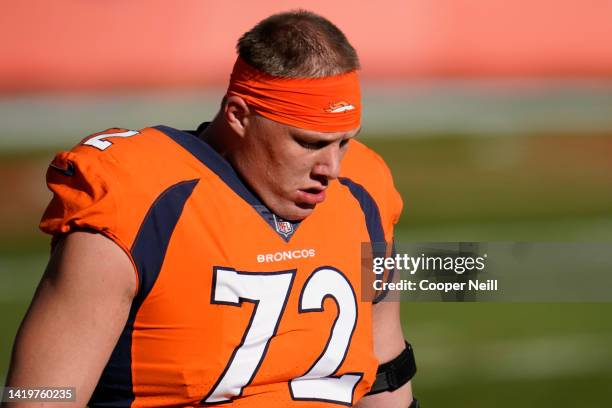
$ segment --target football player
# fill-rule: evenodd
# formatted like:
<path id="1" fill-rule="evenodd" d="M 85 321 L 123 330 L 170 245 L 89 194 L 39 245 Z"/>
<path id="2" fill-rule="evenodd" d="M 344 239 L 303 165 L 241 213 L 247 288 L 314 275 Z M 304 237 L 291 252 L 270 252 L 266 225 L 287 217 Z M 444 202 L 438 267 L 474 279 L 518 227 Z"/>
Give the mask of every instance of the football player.
<path id="1" fill-rule="evenodd" d="M 382 158 L 354 139 L 361 127 L 361 102 L 357 55 L 341 31 L 326 19 L 304 10 L 270 16 L 242 36 L 238 43 L 238 56 L 218 116 L 193 131 L 182 131 L 162 125 L 136 130 L 114 128 L 89 136 L 71 150 L 57 154 L 49 168 L 46 181 L 54 195 L 42 219 L 41 228 L 53 236 L 51 260 L 17 336 L 7 385 L 17 387 L 76 387 L 75 406 L 112 407 L 220 406 L 257 408 L 350 406 L 400 408 L 415 407 L 410 382 L 415 370 L 411 347 L 404 341 L 399 318 L 399 303 L 375 300 L 361 275 L 361 243 L 390 242 L 403 204 Z"/>

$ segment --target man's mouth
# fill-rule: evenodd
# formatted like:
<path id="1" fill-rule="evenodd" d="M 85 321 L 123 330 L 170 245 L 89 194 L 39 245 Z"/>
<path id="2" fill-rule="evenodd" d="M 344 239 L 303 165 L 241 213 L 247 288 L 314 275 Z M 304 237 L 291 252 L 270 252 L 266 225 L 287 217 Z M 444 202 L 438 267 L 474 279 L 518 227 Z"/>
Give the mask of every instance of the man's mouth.
<path id="1" fill-rule="evenodd" d="M 310 188 L 306 189 L 302 189 L 298 190 L 298 194 L 297 201 L 305 204 L 314 205 L 318 204 L 324 201 L 326 196 L 326 192 L 324 188 Z"/>

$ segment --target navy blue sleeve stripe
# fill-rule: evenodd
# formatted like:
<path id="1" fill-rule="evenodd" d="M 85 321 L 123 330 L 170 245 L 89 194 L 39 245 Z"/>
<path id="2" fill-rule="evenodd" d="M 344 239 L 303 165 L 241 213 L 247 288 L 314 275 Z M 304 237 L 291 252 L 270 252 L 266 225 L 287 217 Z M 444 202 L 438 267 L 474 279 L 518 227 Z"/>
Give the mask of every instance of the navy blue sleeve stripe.
<path id="1" fill-rule="evenodd" d="M 373 198 L 364 187 L 348 178 L 341 177 L 339 179 L 340 183 L 348 187 L 352 195 L 357 199 L 364 214 L 365 220 L 371 244 L 385 242 L 385 238 L 381 220 L 379 208 Z"/>
<path id="2" fill-rule="evenodd" d="M 136 315 L 142 304 L 152 289 L 159 275 L 173 231 L 183 211 L 186 202 L 191 195 L 199 180 L 195 179 L 178 183 L 165 190 L 156 200 L 149 210 L 142 224 L 132 247 L 131 252 L 136 265 L 139 278 L 139 290 L 133 301 L 125 327 L 105 368 L 89 403 L 89 407 L 130 407 L 135 397 L 133 392 L 131 350 L 133 329 Z"/>
<path id="3" fill-rule="evenodd" d="M 364 187 L 348 178 L 339 178 L 340 183 L 347 187 L 351 193 L 359 203 L 364 216 L 374 256 L 386 256 L 386 242 L 379 209 L 374 199 Z M 377 303 L 386 296 L 386 291 L 379 294 L 372 302 Z M 393 270 L 390 275 L 392 279 Z"/>
<path id="4" fill-rule="evenodd" d="M 185 203 L 192 193 L 199 180 L 195 179 L 178 183 L 165 190 L 156 200 L 147 214 L 132 247 L 131 251 L 137 267 L 139 276 L 139 292 L 134 302 L 142 302 L 151 290 L 160 271 L 171 236 L 184 208 Z"/>

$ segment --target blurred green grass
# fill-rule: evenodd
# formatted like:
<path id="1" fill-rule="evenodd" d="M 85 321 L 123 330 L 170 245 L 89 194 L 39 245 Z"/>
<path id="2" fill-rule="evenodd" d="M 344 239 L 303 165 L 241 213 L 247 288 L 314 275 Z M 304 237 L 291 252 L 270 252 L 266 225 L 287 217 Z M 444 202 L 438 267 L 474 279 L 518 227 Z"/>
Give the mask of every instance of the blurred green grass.
<path id="1" fill-rule="evenodd" d="M 383 156 L 392 170 L 397 188 L 404 198 L 405 206 L 400 224 L 401 228 L 444 226 L 455 224 L 484 224 L 494 222 L 558 221 L 574 219 L 611 218 L 612 211 L 612 138 L 604 135 L 548 136 L 532 136 L 476 138 L 472 137 L 447 137 L 407 139 L 371 138 L 365 141 Z"/>
<path id="2" fill-rule="evenodd" d="M 386 159 L 393 172 L 396 184 L 405 202 L 404 212 L 396 233 L 397 241 L 612 241 L 612 138 L 604 135 L 546 135 L 480 138 L 453 135 L 430 138 L 388 138 L 383 135 L 364 140 Z M 414 344 L 420 371 L 414 381 L 415 393 L 428 407 L 517 407 L 567 406 L 606 407 L 612 397 L 609 385 L 612 379 L 612 304 L 412 303 L 402 305 L 405 336 Z M 0 204 L 0 330 L 0 379 L 5 373 L 15 332 L 38 282 L 47 259 L 48 240 L 35 228 L 49 196 L 44 187 L 44 172 L 53 152 L 45 151 L 14 154 L 0 153 L 0 171 L 8 176 L 0 180 L 0 190 L 5 198 Z"/>
<path id="3" fill-rule="evenodd" d="M 428 406 L 443 407 L 536 407 L 571 406 L 604 407 L 612 395 L 608 384 L 612 376 L 612 321 L 609 317 L 612 310 L 612 304 L 498 303 L 415 303 L 402 305 L 405 336 L 413 343 L 420 371 L 413 383 L 417 394 Z"/>

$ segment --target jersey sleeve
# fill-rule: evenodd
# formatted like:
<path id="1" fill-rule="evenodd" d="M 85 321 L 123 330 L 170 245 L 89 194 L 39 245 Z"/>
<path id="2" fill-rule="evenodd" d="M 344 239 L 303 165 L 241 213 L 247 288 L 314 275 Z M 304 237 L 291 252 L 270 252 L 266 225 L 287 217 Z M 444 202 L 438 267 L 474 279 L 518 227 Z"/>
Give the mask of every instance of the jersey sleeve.
<path id="1" fill-rule="evenodd" d="M 132 250 L 146 221 L 155 224 L 158 214 L 152 211 L 160 198 L 177 185 L 189 180 L 199 179 L 199 169 L 187 151 L 162 132 L 154 128 L 145 128 L 137 131 L 113 128 L 87 137 L 71 150 L 62 152 L 55 156 L 47 171 L 47 184 L 53 196 L 43 215 L 40 226 L 43 231 L 53 236 L 52 245 L 64 234 L 77 230 L 87 230 L 101 233 L 115 242 L 128 255 L 135 266 Z"/>
<path id="2" fill-rule="evenodd" d="M 150 130 L 130 131 L 123 129 L 114 128 L 85 137 L 76 147 L 57 154 L 49 165 L 46 177 L 47 185 L 53 195 L 51 200 L 43 215 L 40 225 L 41 230 L 53 236 L 52 245 L 56 243 L 58 237 L 75 230 L 87 230 L 101 233 L 111 239 L 125 251 L 131 259 L 130 249 L 149 208 L 164 187 L 164 179 L 154 172 L 162 158 L 161 154 L 169 150 L 160 137 Z"/>
<path id="3" fill-rule="evenodd" d="M 395 187 L 392 174 L 389 168 L 382 158 L 378 154 L 373 153 L 375 158 L 379 163 L 379 170 L 381 174 L 382 186 L 382 190 L 380 193 L 383 198 L 380 200 L 383 204 L 381 210 L 381 216 L 385 230 L 392 232 L 394 227 L 398 222 L 402 213 L 403 207 L 403 200 L 400 194 Z"/>
<path id="4" fill-rule="evenodd" d="M 56 155 L 49 166 L 46 177 L 47 186 L 53 194 L 52 198 L 43 215 L 40 225 L 41 230 L 54 236 L 53 244 L 58 237 L 75 230 L 88 230 L 101 233 L 109 237 L 125 250 L 129 247 L 128 238 L 122 234 L 119 224 L 120 210 L 117 205 L 119 192 L 118 183 L 121 177 L 117 168 L 112 162 L 112 157 L 107 154 L 103 156 L 94 151 L 90 152 L 88 148 L 78 147 L 70 151 L 65 151 Z"/>

